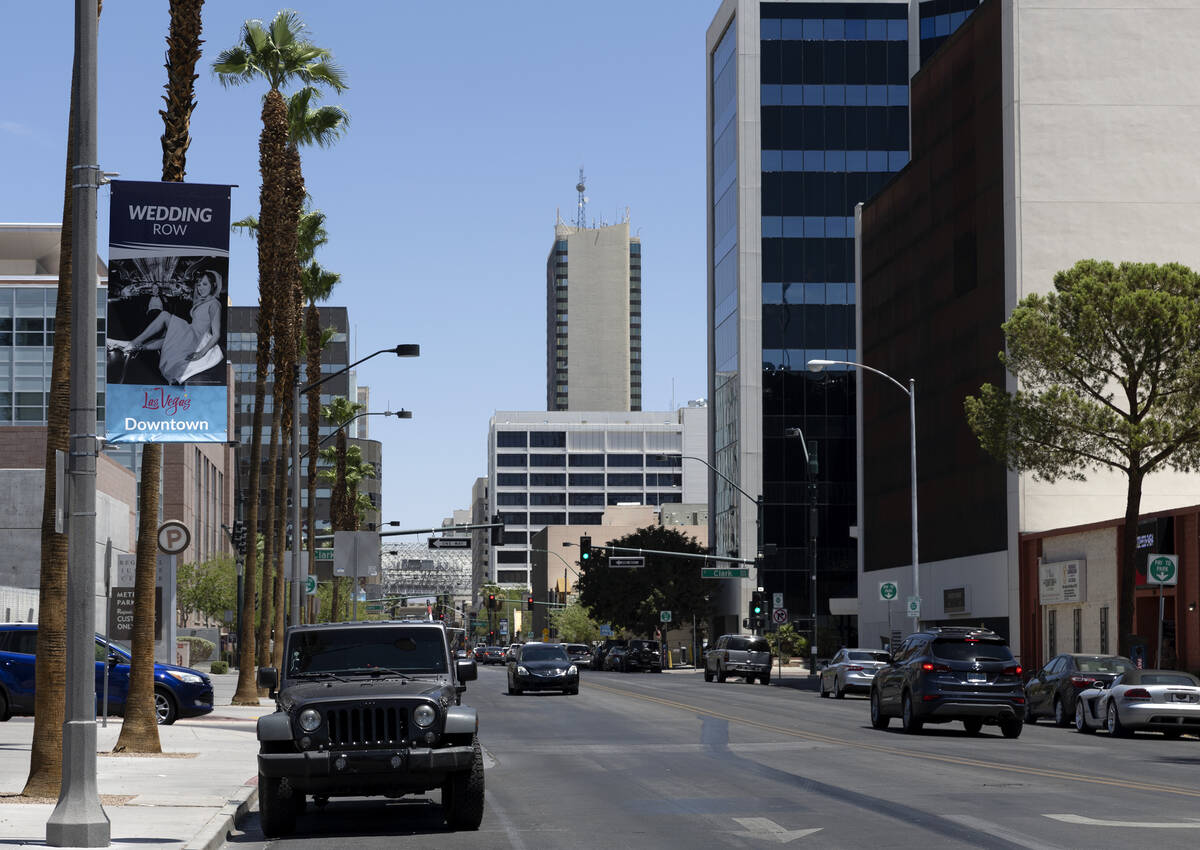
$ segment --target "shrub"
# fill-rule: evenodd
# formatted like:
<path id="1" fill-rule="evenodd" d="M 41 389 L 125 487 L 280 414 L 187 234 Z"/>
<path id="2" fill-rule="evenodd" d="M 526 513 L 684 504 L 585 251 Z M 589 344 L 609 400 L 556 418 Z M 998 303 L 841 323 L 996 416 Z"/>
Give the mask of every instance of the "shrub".
<path id="1" fill-rule="evenodd" d="M 199 637 L 189 636 L 179 638 L 179 640 L 190 644 L 190 662 L 204 661 L 212 658 L 215 647 L 213 642 Z"/>
<path id="2" fill-rule="evenodd" d="M 215 674 L 223 674 L 228 672 L 229 666 L 227 662 L 223 661 L 212 661 L 210 673 Z"/>

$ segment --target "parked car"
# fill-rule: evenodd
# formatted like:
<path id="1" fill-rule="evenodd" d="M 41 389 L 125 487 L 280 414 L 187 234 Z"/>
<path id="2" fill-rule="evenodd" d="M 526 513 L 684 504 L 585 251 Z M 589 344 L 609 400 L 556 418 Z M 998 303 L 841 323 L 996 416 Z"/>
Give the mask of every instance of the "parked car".
<path id="1" fill-rule="evenodd" d="M 626 641 L 622 639 L 610 639 L 596 647 L 593 652 L 591 665 L 592 669 L 597 670 L 608 669 L 604 666 L 607 655 L 613 647 L 626 645 Z"/>
<path id="2" fill-rule="evenodd" d="M 1133 668 L 1116 676 L 1109 685 L 1097 679 L 1096 686 L 1083 690 L 1076 696 L 1075 727 L 1079 732 L 1090 733 L 1102 727 L 1115 736 L 1124 736 L 1136 731 L 1158 731 L 1170 738 L 1177 738 L 1185 732 L 1200 733 L 1200 679 L 1189 673 L 1171 670 Z"/>
<path id="3" fill-rule="evenodd" d="M 863 648 L 843 648 L 836 653 L 827 666 L 820 671 L 819 690 L 821 698 L 827 698 L 832 694 L 835 698 L 842 699 L 848 691 L 868 693 L 877 670 L 886 665 L 890 659 L 889 653 L 883 651 Z"/>
<path id="4" fill-rule="evenodd" d="M 771 658 L 769 646 L 764 637 L 735 634 L 727 634 L 719 637 L 716 642 L 705 654 L 704 681 L 711 682 L 714 678 L 719 682 L 725 682 L 729 675 L 743 677 L 746 682 L 753 683 L 756 678 L 764 685 L 769 684 L 771 673 Z"/>
<path id="5" fill-rule="evenodd" d="M 579 668 L 572 663 L 563 644 L 552 644 L 536 642 L 523 644 L 517 649 L 514 659 L 508 663 L 508 694 L 518 695 L 527 690 L 560 690 L 565 694 L 579 694 Z"/>
<path id="6" fill-rule="evenodd" d="M 603 661 L 603 669 L 607 670 L 618 671 L 624 670 L 625 658 L 629 647 L 625 644 L 618 644 L 610 647 Z"/>
<path id="7" fill-rule="evenodd" d="M 8 624 L 0 624 L 0 721 L 15 715 L 32 715 L 34 711 L 35 687 L 34 667 L 38 628 L 36 624 Z M 178 717 L 193 717 L 211 712 L 213 707 L 213 690 L 209 676 L 197 670 L 174 665 L 154 663 L 154 698 L 157 723 L 170 726 Z M 115 715 L 123 714 L 128 695 L 131 652 L 126 646 L 106 641 L 97 635 L 95 639 L 97 714 L 102 708 L 104 689 L 104 670 L 108 667 L 108 713 Z"/>
<path id="8" fill-rule="evenodd" d="M 1075 712 L 1077 696 L 1081 691 L 1092 687 L 1095 680 L 1110 684 L 1117 675 L 1135 669 L 1131 660 L 1121 656 L 1066 653 L 1052 658 L 1044 667 L 1036 672 L 1025 684 L 1025 722 L 1034 722 L 1041 716 L 1051 716 L 1057 726 L 1064 727 L 1071 725 Z"/>
<path id="9" fill-rule="evenodd" d="M 870 719 L 875 729 L 886 729 L 892 716 L 900 716 L 904 732 L 919 733 L 925 723 L 962 722 L 968 734 L 977 735 L 984 724 L 997 724 L 1006 738 L 1017 738 L 1022 730 L 1025 700 L 1020 668 L 1003 638 L 990 630 L 961 627 L 931 627 L 907 636 L 890 663 L 876 671 L 870 692 Z"/>
<path id="10" fill-rule="evenodd" d="M 662 673 L 661 644 L 654 640 L 635 640 L 630 641 L 623 659 L 622 672 L 628 672 L 636 670 Z"/>
<path id="11" fill-rule="evenodd" d="M 567 644 L 566 648 L 568 656 L 572 662 L 581 669 L 585 667 L 590 667 L 592 659 L 592 650 L 590 646 L 586 644 Z"/>

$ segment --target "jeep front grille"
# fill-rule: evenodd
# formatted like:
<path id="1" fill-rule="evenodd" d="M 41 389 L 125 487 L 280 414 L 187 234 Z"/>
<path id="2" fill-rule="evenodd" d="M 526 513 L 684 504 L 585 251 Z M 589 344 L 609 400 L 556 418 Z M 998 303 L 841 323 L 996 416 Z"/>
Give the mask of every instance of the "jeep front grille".
<path id="1" fill-rule="evenodd" d="M 407 733 L 407 710 L 403 707 L 391 706 L 331 708 L 327 711 L 326 716 L 329 734 L 329 745 L 337 747 L 362 747 L 385 746 L 399 744 L 405 740 Z"/>

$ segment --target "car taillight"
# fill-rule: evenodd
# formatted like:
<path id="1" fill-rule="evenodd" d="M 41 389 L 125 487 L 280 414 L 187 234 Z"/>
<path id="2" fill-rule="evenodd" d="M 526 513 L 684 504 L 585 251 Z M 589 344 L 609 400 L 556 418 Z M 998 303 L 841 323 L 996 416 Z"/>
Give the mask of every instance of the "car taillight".
<path id="1" fill-rule="evenodd" d="M 1148 700 L 1152 698 L 1149 691 L 1143 688 L 1132 688 L 1124 693 L 1123 698 L 1126 700 Z"/>
<path id="2" fill-rule="evenodd" d="M 1002 671 L 1004 675 L 1014 675 L 1018 676 L 1022 674 L 1022 667 L 1019 665 L 1005 667 Z"/>
<path id="3" fill-rule="evenodd" d="M 725 651 L 723 655 L 723 661 L 728 662 L 729 660 L 729 655 L 728 651 Z"/>
<path id="4" fill-rule="evenodd" d="M 848 671 L 862 671 L 864 668 L 860 666 L 854 665 L 850 665 L 845 668 Z"/>
<path id="5" fill-rule="evenodd" d="M 947 665 L 928 662 L 922 662 L 921 669 L 926 672 L 950 672 L 950 667 Z"/>
<path id="6" fill-rule="evenodd" d="M 1094 679 L 1082 676 L 1070 676 L 1070 682 L 1073 687 L 1080 689 L 1085 689 L 1090 688 Z"/>

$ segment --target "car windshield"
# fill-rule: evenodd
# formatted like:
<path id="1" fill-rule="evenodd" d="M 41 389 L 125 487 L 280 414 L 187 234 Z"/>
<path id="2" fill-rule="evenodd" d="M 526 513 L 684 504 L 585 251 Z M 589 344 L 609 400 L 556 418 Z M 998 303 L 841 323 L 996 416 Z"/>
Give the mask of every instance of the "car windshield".
<path id="1" fill-rule="evenodd" d="M 1149 674 L 1143 673 L 1140 678 L 1140 683 L 1146 685 L 1196 686 L 1196 680 L 1187 674 L 1153 673 Z"/>
<path id="2" fill-rule="evenodd" d="M 727 647 L 730 650 L 744 650 L 754 652 L 769 652 L 768 644 L 764 638 L 744 637 L 734 637 L 729 640 Z"/>
<path id="3" fill-rule="evenodd" d="M 290 636 L 287 649 L 287 676 L 298 676 L 307 674 L 356 672 L 369 673 L 373 670 L 407 673 L 447 673 L 445 642 L 441 629 L 431 628 L 401 628 L 391 627 L 301 631 Z"/>
<path id="4" fill-rule="evenodd" d="M 1091 658 L 1077 658 L 1078 671 L 1089 673 L 1123 673 L 1135 669 L 1133 664 L 1124 658 L 1116 657 L 1095 657 Z"/>
<path id="5" fill-rule="evenodd" d="M 949 660 L 977 662 L 992 661 L 1010 661 L 1014 660 L 1011 652 L 1007 645 L 999 641 L 946 639 L 938 639 L 933 642 L 932 650 L 934 655 L 939 658 Z"/>
<path id="6" fill-rule="evenodd" d="M 524 647 L 521 654 L 521 660 L 526 661 L 567 661 L 568 659 L 565 651 L 561 646 L 545 645 L 533 645 Z"/>
<path id="7" fill-rule="evenodd" d="M 870 661 L 887 663 L 889 658 L 886 652 L 852 651 L 847 653 L 847 659 L 851 661 Z"/>

